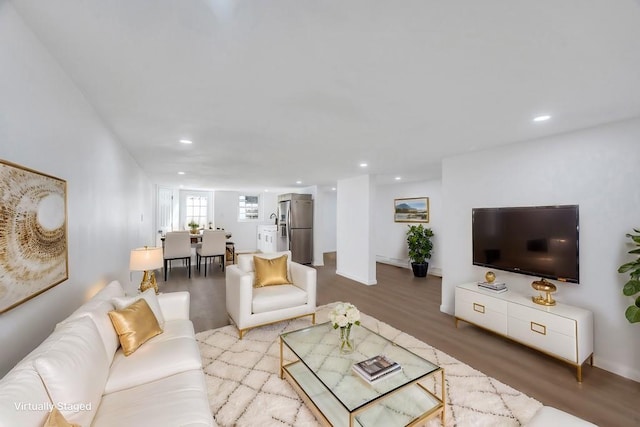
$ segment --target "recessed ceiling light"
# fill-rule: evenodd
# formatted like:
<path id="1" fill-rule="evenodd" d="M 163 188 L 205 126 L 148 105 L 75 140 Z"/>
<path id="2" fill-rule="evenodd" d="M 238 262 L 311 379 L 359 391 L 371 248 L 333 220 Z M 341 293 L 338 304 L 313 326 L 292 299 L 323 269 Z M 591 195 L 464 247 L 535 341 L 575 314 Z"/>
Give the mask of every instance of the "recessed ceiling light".
<path id="1" fill-rule="evenodd" d="M 359 166 L 363 168 L 367 167 L 368 165 L 368 164 L 363 162 L 362 164 L 361 162 Z"/>
<path id="2" fill-rule="evenodd" d="M 331 189 L 332 191 L 336 191 L 336 187 L 332 187 Z"/>
<path id="3" fill-rule="evenodd" d="M 397 180 L 401 180 L 401 177 L 400 176 L 396 176 L 395 179 L 395 180 L 399 181 Z"/>
<path id="4" fill-rule="evenodd" d="M 296 180 L 296 184 L 302 184 L 302 181 L 298 180 L 297 182 Z"/>
<path id="5" fill-rule="evenodd" d="M 186 173 L 182 171 L 180 171 L 179 170 L 178 175 L 183 175 Z"/>
<path id="6" fill-rule="evenodd" d="M 552 117 L 549 115 L 541 115 L 536 117 L 532 120 L 535 122 L 539 122 L 548 120 Z"/>
<path id="7" fill-rule="evenodd" d="M 192 141 L 190 140 L 185 139 L 181 139 L 179 142 L 183 144 L 192 144 Z"/>

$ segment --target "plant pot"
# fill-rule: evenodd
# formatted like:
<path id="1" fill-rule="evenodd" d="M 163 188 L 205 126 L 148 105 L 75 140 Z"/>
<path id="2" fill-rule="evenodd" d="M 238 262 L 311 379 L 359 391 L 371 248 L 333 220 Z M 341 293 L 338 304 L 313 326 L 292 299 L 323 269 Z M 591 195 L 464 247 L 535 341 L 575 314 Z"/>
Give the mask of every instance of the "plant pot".
<path id="1" fill-rule="evenodd" d="M 412 262 L 411 264 L 413 272 L 415 277 L 426 277 L 428 269 L 428 263 L 414 263 Z"/>

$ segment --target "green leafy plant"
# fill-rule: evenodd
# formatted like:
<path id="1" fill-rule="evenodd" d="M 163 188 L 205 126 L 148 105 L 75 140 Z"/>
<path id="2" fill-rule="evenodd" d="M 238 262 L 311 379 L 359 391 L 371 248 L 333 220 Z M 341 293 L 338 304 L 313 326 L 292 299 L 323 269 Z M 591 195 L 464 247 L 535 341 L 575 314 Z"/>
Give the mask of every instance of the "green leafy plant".
<path id="1" fill-rule="evenodd" d="M 426 260 L 431 258 L 431 253 L 433 249 L 433 245 L 432 238 L 434 235 L 433 231 L 429 228 L 425 228 L 422 224 L 418 225 L 410 225 L 406 234 L 407 238 L 408 250 L 409 258 L 415 263 L 421 264 L 426 262 Z"/>
<path id="2" fill-rule="evenodd" d="M 634 296 L 640 292 L 640 256 L 635 261 L 629 262 L 622 265 L 618 268 L 618 273 L 629 273 L 630 279 L 625 284 L 623 288 L 623 294 L 626 296 Z M 635 298 L 635 303 L 627 308 L 625 312 L 625 316 L 630 323 L 640 322 L 640 296 Z M 626 234 L 626 238 L 631 238 L 637 248 L 628 252 L 629 254 L 640 255 L 640 238 L 640 234 Z M 640 233 L 640 229 L 634 229 L 635 233 Z"/>
<path id="3" fill-rule="evenodd" d="M 197 231 L 198 227 L 199 229 L 199 224 L 192 220 L 188 223 L 188 227 L 191 228 L 192 231 Z"/>

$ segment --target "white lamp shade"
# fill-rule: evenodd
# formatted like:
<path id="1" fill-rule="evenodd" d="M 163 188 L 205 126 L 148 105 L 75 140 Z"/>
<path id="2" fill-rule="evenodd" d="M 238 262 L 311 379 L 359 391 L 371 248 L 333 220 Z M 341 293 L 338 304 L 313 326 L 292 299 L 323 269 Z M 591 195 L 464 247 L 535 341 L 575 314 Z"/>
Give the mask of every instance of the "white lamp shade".
<path id="1" fill-rule="evenodd" d="M 130 270 L 135 271 L 145 271 L 152 270 L 163 267 L 163 253 L 161 247 L 145 247 L 143 248 L 136 248 L 131 251 L 130 260 Z"/>

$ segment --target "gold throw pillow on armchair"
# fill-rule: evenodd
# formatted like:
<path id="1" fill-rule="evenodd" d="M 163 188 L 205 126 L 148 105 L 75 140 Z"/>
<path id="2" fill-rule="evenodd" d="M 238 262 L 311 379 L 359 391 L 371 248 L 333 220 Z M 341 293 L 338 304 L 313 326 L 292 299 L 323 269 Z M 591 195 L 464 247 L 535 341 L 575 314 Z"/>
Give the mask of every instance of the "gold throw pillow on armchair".
<path id="1" fill-rule="evenodd" d="M 254 261 L 255 279 L 254 286 L 258 287 L 287 284 L 291 284 L 287 272 L 287 261 L 288 257 L 286 254 L 279 257 L 271 259 L 262 258 L 257 256 L 252 257 Z"/>
<path id="2" fill-rule="evenodd" d="M 156 318 L 146 300 L 141 298 L 124 309 L 111 311 L 108 314 L 117 333 L 125 356 L 128 356 L 137 350 L 140 346 L 151 338 L 163 332 Z"/>

